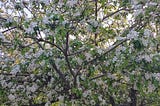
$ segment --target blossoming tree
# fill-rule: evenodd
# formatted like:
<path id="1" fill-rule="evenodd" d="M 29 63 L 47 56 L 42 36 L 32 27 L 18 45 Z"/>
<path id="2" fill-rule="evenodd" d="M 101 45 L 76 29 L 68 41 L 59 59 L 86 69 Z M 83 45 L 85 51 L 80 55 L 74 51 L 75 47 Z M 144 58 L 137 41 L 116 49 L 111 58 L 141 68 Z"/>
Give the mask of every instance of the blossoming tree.
<path id="1" fill-rule="evenodd" d="M 0 28 L 1 26 L 0 35 L 0 104 L 7 106 L 18 106 L 22 105 L 37 106 L 57 106 L 62 105 L 70 106 L 74 105 L 113 106 L 158 106 L 160 103 L 160 47 L 160 2 L 156 0 L 77 0 L 1 0 L 0 5 Z"/>

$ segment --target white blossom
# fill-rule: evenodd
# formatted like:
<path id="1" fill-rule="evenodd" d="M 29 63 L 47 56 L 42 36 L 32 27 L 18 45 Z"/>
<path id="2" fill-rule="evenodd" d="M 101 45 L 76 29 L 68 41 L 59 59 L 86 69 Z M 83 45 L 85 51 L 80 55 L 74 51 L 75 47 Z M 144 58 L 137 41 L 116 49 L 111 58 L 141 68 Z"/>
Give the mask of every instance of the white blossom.
<path id="1" fill-rule="evenodd" d="M 148 55 L 144 55 L 144 59 L 148 62 L 151 62 L 152 60 L 152 58 Z"/>
<path id="2" fill-rule="evenodd" d="M 154 91 L 156 89 L 154 85 L 150 83 L 148 87 L 148 92 L 150 93 Z"/>
<path id="3" fill-rule="evenodd" d="M 49 101 L 44 105 L 47 106 L 51 106 L 51 102 Z"/>
<path id="4" fill-rule="evenodd" d="M 68 6 L 73 7 L 76 3 L 77 5 L 77 0 L 68 0 L 67 3 Z"/>
<path id="5" fill-rule="evenodd" d="M 88 91 L 84 91 L 82 95 L 84 96 L 82 97 L 86 97 L 91 94 L 91 90 L 86 90 Z"/>
<path id="6" fill-rule="evenodd" d="M 81 15 L 80 11 L 78 11 L 72 15 L 74 16 L 77 17 L 75 16 L 80 16 Z"/>
<path id="7" fill-rule="evenodd" d="M 151 78 L 153 76 L 151 74 L 147 73 L 145 73 L 145 77 L 147 80 Z"/>
<path id="8" fill-rule="evenodd" d="M 83 59 L 77 58 L 77 61 L 79 65 L 81 65 L 83 61 L 81 60 Z"/>
<path id="9" fill-rule="evenodd" d="M 36 76 L 34 74 L 30 74 L 31 79 L 32 79 Z"/>
<path id="10" fill-rule="evenodd" d="M 37 58 L 45 52 L 45 51 L 41 49 L 35 53 L 34 56 L 35 57 Z"/>
<path id="11" fill-rule="evenodd" d="M 1 84 L 3 87 L 7 87 L 7 83 L 6 80 L 1 80 Z"/>
<path id="12" fill-rule="evenodd" d="M 117 38 L 116 36 L 116 40 L 122 40 L 126 39 L 126 37 L 122 37 L 118 36 Z"/>
<path id="13" fill-rule="evenodd" d="M 105 106 L 106 105 L 106 101 L 103 99 L 101 103 L 100 104 L 100 105 Z"/>
<path id="14" fill-rule="evenodd" d="M 6 39 L 4 35 L 4 33 L 3 35 L 0 31 L 0 39 L 5 40 Z"/>
<path id="15" fill-rule="evenodd" d="M 13 22 L 13 18 L 12 17 L 8 17 L 10 18 L 7 18 L 7 22 L 5 23 L 12 23 Z"/>
<path id="16" fill-rule="evenodd" d="M 16 91 L 16 89 L 11 89 L 10 91 L 11 93 L 15 93 Z"/>
<path id="17" fill-rule="evenodd" d="M 31 26 L 33 28 L 37 26 L 37 22 L 31 22 L 30 24 L 30 28 Z"/>
<path id="18" fill-rule="evenodd" d="M 89 23 L 95 27 L 96 27 L 100 24 L 97 23 L 99 22 L 93 19 L 91 19 L 87 21 L 89 22 Z"/>
<path id="19" fill-rule="evenodd" d="M 115 87 L 119 84 L 117 82 L 113 82 L 112 85 L 114 87 Z"/>
<path id="20" fill-rule="evenodd" d="M 90 101 L 91 105 L 95 105 L 96 102 L 93 100 Z"/>
<path id="21" fill-rule="evenodd" d="M 152 34 L 151 30 L 147 29 L 144 30 L 144 35 L 148 37 Z"/>
<path id="22" fill-rule="evenodd" d="M 127 102 L 131 102 L 131 98 L 127 98 Z"/>
<path id="23" fill-rule="evenodd" d="M 0 73 L 0 80 L 3 80 L 4 79 L 4 75 L 1 75 Z"/>
<path id="24" fill-rule="evenodd" d="M 91 59 L 91 54 L 89 53 L 85 53 L 86 59 L 87 61 Z"/>
<path id="25" fill-rule="evenodd" d="M 72 40 L 75 40 L 77 38 L 73 35 L 71 35 L 68 37 Z"/>
<path id="26" fill-rule="evenodd" d="M 56 60 L 55 58 L 55 63 L 58 69 L 59 67 L 60 69 L 60 65 L 61 59 L 57 58 Z"/>
<path id="27" fill-rule="evenodd" d="M 103 50 L 102 49 L 98 47 L 97 50 L 98 53 L 101 54 L 103 53 Z"/>
<path id="28" fill-rule="evenodd" d="M 35 92 L 37 89 L 38 87 L 35 83 L 31 88 L 31 92 Z"/>
<path id="29" fill-rule="evenodd" d="M 157 3 L 155 2 L 152 2 L 148 3 L 148 6 L 157 6 Z"/>
<path id="30" fill-rule="evenodd" d="M 14 83 L 10 82 L 6 85 L 10 88 L 12 86 L 14 85 L 12 84 Z"/>
<path id="31" fill-rule="evenodd" d="M 60 8 L 64 5 L 64 2 L 61 0 L 59 0 L 58 5 Z"/>
<path id="32" fill-rule="evenodd" d="M 142 38 L 141 40 L 144 46 L 147 47 L 149 43 L 150 42 L 146 39 Z"/>
<path id="33" fill-rule="evenodd" d="M 25 88 L 24 85 L 19 85 L 15 88 L 18 89 L 24 89 Z"/>
<path id="34" fill-rule="evenodd" d="M 51 99 L 52 99 L 52 92 L 50 91 L 47 95 L 48 98 Z"/>
<path id="35" fill-rule="evenodd" d="M 31 22 L 28 28 L 25 29 L 27 33 L 34 33 L 34 27 L 38 26 L 37 25 L 37 22 Z"/>
<path id="36" fill-rule="evenodd" d="M 114 58 L 112 60 L 113 63 L 117 61 L 118 59 L 115 55 Z"/>
<path id="37" fill-rule="evenodd" d="M 126 47 L 125 46 L 121 46 L 120 49 L 120 51 L 126 51 Z"/>
<path id="38" fill-rule="evenodd" d="M 42 2 L 46 5 L 49 5 L 50 4 L 50 0 L 39 0 Z"/>
<path id="39" fill-rule="evenodd" d="M 137 4 L 139 5 L 134 5 L 134 9 L 138 11 L 139 11 L 140 8 L 141 10 L 143 6 L 141 5 L 143 4 Z"/>
<path id="40" fill-rule="evenodd" d="M 49 22 L 49 18 L 47 17 L 43 17 L 42 23 L 43 21 L 44 24 L 48 24 Z"/>
<path id="41" fill-rule="evenodd" d="M 36 84 L 34 84 L 30 87 L 27 86 L 27 90 L 31 92 L 35 92 L 38 88 L 38 85 Z"/>
<path id="42" fill-rule="evenodd" d="M 130 0 L 131 2 L 131 4 L 136 5 L 138 2 L 138 0 Z"/>
<path id="43" fill-rule="evenodd" d="M 136 91 L 137 90 L 137 86 L 135 82 L 133 87 Z"/>
<path id="44" fill-rule="evenodd" d="M 31 27 L 30 27 L 26 29 L 26 32 L 29 33 L 34 33 L 34 29 Z"/>
<path id="45" fill-rule="evenodd" d="M 20 65 L 15 65 L 12 69 L 10 73 L 13 74 L 18 74 L 16 73 L 20 72 Z"/>
<path id="46" fill-rule="evenodd" d="M 102 95 L 99 95 L 98 97 L 99 101 L 100 101 L 104 100 L 102 99 Z"/>
<path id="47" fill-rule="evenodd" d="M 134 12 L 134 15 L 135 17 L 143 13 L 143 10 L 141 9 L 138 11 Z"/>
<path id="48" fill-rule="evenodd" d="M 137 38 L 139 35 L 139 33 L 133 30 L 128 33 L 130 34 L 127 34 L 127 38 L 130 39 L 137 39 Z"/>
<path id="49" fill-rule="evenodd" d="M 154 73 L 153 76 L 156 80 L 160 82 L 160 73 Z"/>
<path id="50" fill-rule="evenodd" d="M 45 64 L 45 60 L 43 60 L 40 62 L 41 66 L 44 66 Z"/>
<path id="51" fill-rule="evenodd" d="M 115 79 L 117 79 L 117 76 L 115 74 L 109 73 L 107 74 L 108 78 Z"/>
<path id="52" fill-rule="evenodd" d="M 130 81 L 129 77 L 125 76 L 124 75 L 124 79 L 127 83 L 128 82 Z"/>
<path id="53" fill-rule="evenodd" d="M 15 100 L 15 96 L 11 94 L 8 96 L 9 101 L 10 100 L 11 101 Z"/>
<path id="54" fill-rule="evenodd" d="M 60 96 L 58 97 L 59 101 L 63 101 L 64 100 L 64 96 Z"/>

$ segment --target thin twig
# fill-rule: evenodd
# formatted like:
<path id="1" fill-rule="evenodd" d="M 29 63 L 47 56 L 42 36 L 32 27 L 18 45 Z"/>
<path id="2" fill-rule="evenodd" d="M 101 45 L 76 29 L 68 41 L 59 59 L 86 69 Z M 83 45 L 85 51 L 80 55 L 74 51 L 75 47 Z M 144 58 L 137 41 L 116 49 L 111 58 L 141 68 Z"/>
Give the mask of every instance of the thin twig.
<path id="1" fill-rule="evenodd" d="M 17 73 L 17 74 L 5 73 L 0 73 L 0 75 L 11 76 L 29 76 L 29 74 L 21 74 Z"/>
<path id="2" fill-rule="evenodd" d="M 98 5 L 98 0 L 95 0 L 95 19 L 97 22 L 98 12 L 98 8 L 97 3 Z M 97 45 L 97 40 L 96 42 L 98 34 L 96 33 L 95 32 L 95 36 L 94 41 L 96 47 Z M 96 25 L 96 29 L 97 31 L 97 27 Z"/>
<path id="3" fill-rule="evenodd" d="M 58 49 L 63 53 L 64 53 L 63 49 L 61 48 L 57 45 L 56 44 L 46 40 L 41 38 L 40 39 L 35 37 L 28 36 L 25 38 L 30 38 L 36 40 L 40 42 L 48 43 L 49 44 L 56 47 Z"/>
<path id="4" fill-rule="evenodd" d="M 103 17 L 102 21 L 103 21 L 109 17 L 112 16 L 117 13 L 124 10 L 127 11 L 133 10 L 134 9 L 130 9 L 122 8 L 118 10 L 105 16 Z"/>
<path id="5" fill-rule="evenodd" d="M 10 28 L 1 32 L 1 33 L 5 33 L 9 31 L 17 28 L 16 26 L 11 28 Z"/>

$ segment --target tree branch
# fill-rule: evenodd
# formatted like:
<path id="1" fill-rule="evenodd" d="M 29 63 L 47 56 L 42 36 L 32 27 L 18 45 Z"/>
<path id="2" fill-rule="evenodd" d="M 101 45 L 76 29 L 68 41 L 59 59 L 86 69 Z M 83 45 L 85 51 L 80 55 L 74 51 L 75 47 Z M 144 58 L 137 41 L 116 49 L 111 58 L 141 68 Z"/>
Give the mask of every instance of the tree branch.
<path id="1" fill-rule="evenodd" d="M 98 5 L 98 0 L 95 0 L 95 20 L 97 21 L 98 12 L 98 8 L 97 3 Z M 97 45 L 97 38 L 98 34 L 96 33 L 95 32 L 95 36 L 94 41 L 96 47 Z M 97 31 L 97 27 L 96 25 L 96 29 Z"/>
<path id="2" fill-rule="evenodd" d="M 67 65 L 72 76 L 73 76 L 74 80 L 74 85 L 76 85 L 76 78 L 75 74 L 72 69 L 68 58 L 68 54 L 69 42 L 69 32 L 67 32 L 66 37 L 66 47 L 64 53 L 65 59 L 67 63 Z"/>
<path id="3" fill-rule="evenodd" d="M 116 44 L 105 52 L 104 54 L 103 52 L 103 55 L 98 56 L 91 60 L 86 63 L 85 64 L 85 65 L 89 65 L 87 64 L 92 63 L 97 60 L 103 56 L 107 54 L 116 48 L 120 45 L 127 41 L 127 39 L 123 39 L 125 40 L 122 40 L 118 43 Z"/>
<path id="4" fill-rule="evenodd" d="M 136 106 L 137 102 L 137 97 L 136 96 L 137 90 L 136 90 L 132 88 L 131 87 L 129 95 L 131 100 L 131 102 L 130 106 Z"/>
<path id="5" fill-rule="evenodd" d="M 109 99 L 112 106 L 115 106 L 115 101 L 113 97 L 111 96 L 109 96 Z"/>
<path id="6" fill-rule="evenodd" d="M 17 28 L 16 26 L 11 28 L 10 28 L 1 32 L 1 33 L 5 33 L 9 31 Z"/>
<path id="7" fill-rule="evenodd" d="M 17 73 L 17 74 L 5 73 L 0 73 L 0 75 L 11 76 L 29 76 L 29 74 L 21 74 Z"/>
<path id="8" fill-rule="evenodd" d="M 41 42 L 47 43 L 51 45 L 56 47 L 58 49 L 63 53 L 64 53 L 63 49 L 61 48 L 57 45 L 56 44 L 49 41 L 45 40 L 41 38 L 40 39 L 35 37 L 28 36 L 25 38 L 30 38 L 38 41 Z"/>
<path id="9" fill-rule="evenodd" d="M 134 9 L 130 9 L 122 8 L 118 10 L 105 16 L 103 17 L 102 21 L 103 21 L 109 17 L 112 16 L 117 13 L 123 10 L 129 11 Z"/>
<path id="10" fill-rule="evenodd" d="M 65 76 L 64 75 L 57 67 L 55 63 L 52 59 L 50 59 L 50 63 L 53 69 L 55 69 L 55 70 L 61 79 L 65 82 L 66 82 Z"/>

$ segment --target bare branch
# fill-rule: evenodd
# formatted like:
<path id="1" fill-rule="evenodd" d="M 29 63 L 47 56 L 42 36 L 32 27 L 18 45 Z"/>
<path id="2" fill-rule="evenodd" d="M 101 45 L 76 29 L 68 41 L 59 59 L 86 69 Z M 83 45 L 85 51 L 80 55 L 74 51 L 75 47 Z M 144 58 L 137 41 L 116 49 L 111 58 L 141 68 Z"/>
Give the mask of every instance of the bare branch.
<path id="1" fill-rule="evenodd" d="M 12 30 L 18 28 L 16 26 L 11 28 L 10 28 L 1 32 L 1 33 L 5 33 Z"/>
<path id="2" fill-rule="evenodd" d="M 64 75 L 57 67 L 54 61 L 55 60 L 50 59 L 50 63 L 53 69 L 55 69 L 55 70 L 61 79 L 65 82 L 66 82 L 65 76 Z"/>
<path id="3" fill-rule="evenodd" d="M 109 48 L 106 52 L 99 56 L 98 56 L 91 60 L 84 64 L 87 65 L 90 63 L 92 63 L 99 59 L 103 56 L 107 54 L 116 48 L 120 45 L 127 41 L 127 39 L 125 39 L 123 40 L 118 43 L 114 45 L 112 46 L 114 47 Z"/>
<path id="4" fill-rule="evenodd" d="M 35 37 L 29 36 L 28 36 L 24 38 L 29 38 L 39 41 L 37 42 L 42 42 L 47 43 L 51 45 L 56 47 L 58 49 L 63 53 L 64 53 L 63 49 L 61 48 L 57 45 L 56 44 L 41 38 L 40 39 Z"/>
<path id="5" fill-rule="evenodd" d="M 95 0 L 95 19 L 97 22 L 98 12 L 98 6 L 97 3 L 98 5 L 98 0 Z M 99 45 L 97 43 L 97 38 L 98 34 L 96 32 L 94 36 L 95 37 L 94 40 L 95 46 Z M 97 27 L 96 25 L 96 29 L 97 31 Z"/>
<path id="6" fill-rule="evenodd" d="M 134 9 L 130 9 L 122 8 L 118 10 L 105 16 L 103 17 L 102 21 L 103 21 L 109 17 L 112 16 L 117 13 L 124 10 L 127 11 L 133 10 Z"/>
<path id="7" fill-rule="evenodd" d="M 66 38 L 66 46 L 64 54 L 65 58 L 66 61 L 71 74 L 72 74 L 73 78 L 75 75 L 75 74 L 72 69 L 68 58 L 68 54 L 69 42 L 69 33 L 67 31 Z"/>
<path id="8" fill-rule="evenodd" d="M 21 74 L 17 73 L 16 75 L 15 74 L 7 73 L 0 73 L 0 75 L 11 76 L 25 76 L 29 76 L 29 74 Z"/>

